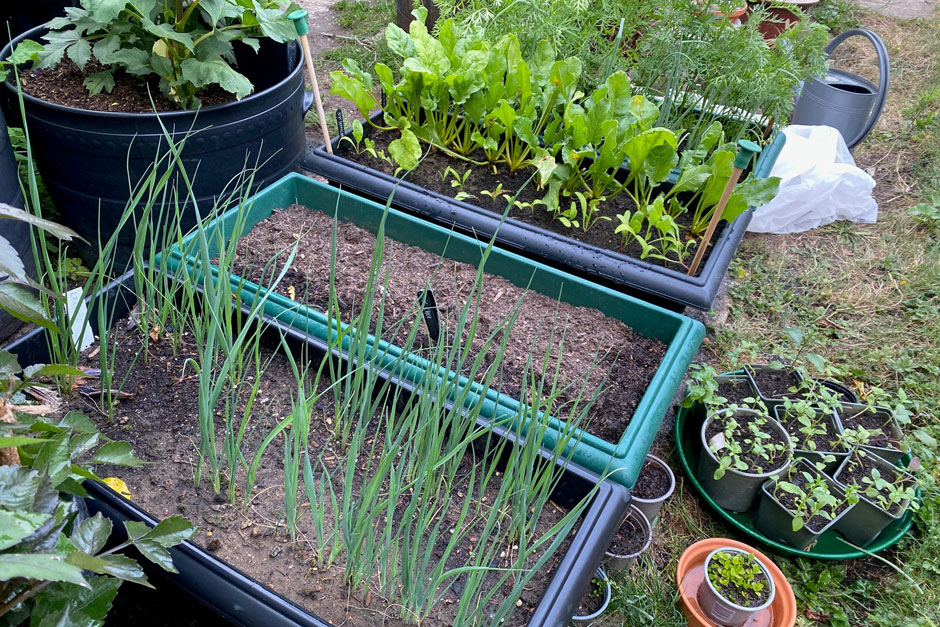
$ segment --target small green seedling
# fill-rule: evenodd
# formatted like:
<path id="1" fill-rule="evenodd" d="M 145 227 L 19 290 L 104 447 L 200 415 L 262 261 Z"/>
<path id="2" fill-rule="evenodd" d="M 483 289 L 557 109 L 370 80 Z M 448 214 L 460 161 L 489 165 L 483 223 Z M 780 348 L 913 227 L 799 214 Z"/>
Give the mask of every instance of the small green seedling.
<path id="1" fill-rule="evenodd" d="M 780 442 L 773 442 L 771 434 L 763 429 L 770 419 L 764 415 L 755 415 L 743 423 L 737 420 L 734 411 L 716 415 L 714 419 L 722 422 L 722 431 L 709 442 L 709 448 L 720 464 L 713 474 L 714 480 L 720 480 L 729 469 L 756 474 L 765 473 L 765 466 L 774 462 L 781 454 L 787 451 L 787 444 Z M 745 457 L 755 457 L 766 462 L 757 464 L 745 462 Z"/>
<path id="2" fill-rule="evenodd" d="M 714 554 L 709 562 L 708 571 L 708 577 L 713 585 L 733 588 L 742 593 L 749 592 L 759 596 L 767 584 L 767 578 L 754 555 L 749 553 L 725 551 Z"/>

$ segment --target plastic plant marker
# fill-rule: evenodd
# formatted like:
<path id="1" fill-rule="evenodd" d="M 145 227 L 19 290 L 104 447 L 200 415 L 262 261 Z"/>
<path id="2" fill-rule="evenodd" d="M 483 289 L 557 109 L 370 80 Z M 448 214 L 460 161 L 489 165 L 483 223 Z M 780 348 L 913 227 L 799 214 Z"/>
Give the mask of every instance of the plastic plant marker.
<path id="1" fill-rule="evenodd" d="M 914 514 L 910 510 L 886 527 L 879 537 L 862 551 L 846 542 L 841 535 L 831 528 L 820 535 L 811 549 L 803 551 L 770 539 L 758 531 L 753 520 L 754 512 L 734 513 L 720 507 L 708 495 L 696 477 L 700 449 L 699 438 L 700 427 L 705 417 L 705 409 L 698 405 L 691 408 L 680 408 L 676 415 L 675 430 L 678 457 L 690 483 L 712 510 L 735 530 L 778 553 L 798 557 L 823 560 L 844 560 L 864 557 L 871 553 L 878 553 L 898 542 L 911 528 Z M 742 374 L 740 371 L 728 374 Z"/>
<path id="2" fill-rule="evenodd" d="M 753 155 L 761 152 L 760 146 L 751 141 L 742 139 L 738 141 L 739 151 L 735 158 L 731 175 L 724 189 L 706 230 L 699 245 L 688 272 L 688 276 L 694 276 L 702 259 L 727 204 L 741 175 L 750 162 Z"/>
<path id="3" fill-rule="evenodd" d="M 332 154 L 332 147 L 319 89 L 317 77 L 307 36 L 309 29 L 307 22 L 307 11 L 299 9 L 292 12 L 287 17 L 293 21 L 298 36 L 297 39 L 301 45 L 308 73 L 309 73 L 319 120 L 326 150 Z"/>

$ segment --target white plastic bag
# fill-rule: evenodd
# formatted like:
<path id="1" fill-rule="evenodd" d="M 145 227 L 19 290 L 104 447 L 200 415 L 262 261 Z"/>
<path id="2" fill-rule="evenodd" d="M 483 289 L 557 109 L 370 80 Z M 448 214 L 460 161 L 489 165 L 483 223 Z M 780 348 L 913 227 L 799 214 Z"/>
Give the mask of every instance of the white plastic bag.
<path id="1" fill-rule="evenodd" d="M 831 127 L 793 125 L 783 129 L 786 141 L 769 175 L 781 178 L 779 192 L 773 201 L 756 210 L 749 226 L 748 231 L 771 233 L 790 233 L 799 232 L 825 225 L 837 220 L 847 220 L 865 223 L 876 223 L 878 207 L 872 196 L 875 180 L 865 172 L 857 167 L 839 131 Z"/>

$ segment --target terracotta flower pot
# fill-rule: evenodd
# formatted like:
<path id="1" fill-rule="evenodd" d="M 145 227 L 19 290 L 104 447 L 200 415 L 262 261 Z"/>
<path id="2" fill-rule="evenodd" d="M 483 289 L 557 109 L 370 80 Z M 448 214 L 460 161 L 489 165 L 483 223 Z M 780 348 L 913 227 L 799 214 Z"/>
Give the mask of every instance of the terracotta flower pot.
<path id="1" fill-rule="evenodd" d="M 696 599 L 697 591 L 705 576 L 705 560 L 713 550 L 723 547 L 737 548 L 754 554 L 766 567 L 774 582 L 776 593 L 770 607 L 763 610 L 752 620 L 755 625 L 767 624 L 776 627 L 792 627 L 795 623 L 797 614 L 796 601 L 791 586 L 778 567 L 762 553 L 743 543 L 723 538 L 710 538 L 698 542 L 687 548 L 680 558 L 677 568 L 676 579 L 680 594 L 678 603 L 690 627 L 713 627 L 714 623 L 701 612 Z"/>
<path id="2" fill-rule="evenodd" d="M 801 19 L 796 12 L 783 5 L 790 5 L 797 7 L 805 12 L 817 4 L 819 0 L 775 0 L 771 2 L 767 0 L 760 0 L 748 4 L 754 5 L 763 4 L 773 21 L 762 21 L 758 28 L 766 42 L 772 42 L 781 34 L 787 30 Z"/>

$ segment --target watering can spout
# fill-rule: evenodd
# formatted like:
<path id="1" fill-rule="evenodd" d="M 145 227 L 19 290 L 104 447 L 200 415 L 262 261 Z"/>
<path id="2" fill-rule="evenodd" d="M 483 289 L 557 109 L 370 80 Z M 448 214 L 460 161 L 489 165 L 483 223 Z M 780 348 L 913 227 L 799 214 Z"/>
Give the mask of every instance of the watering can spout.
<path id="1" fill-rule="evenodd" d="M 871 30 L 853 29 L 840 34 L 825 49 L 830 56 L 837 46 L 851 36 L 863 36 L 873 44 L 877 53 L 879 68 L 879 85 L 875 84 L 862 77 L 840 69 L 830 69 L 824 79 L 810 79 L 805 82 L 791 120 L 793 124 L 830 126 L 839 130 L 851 151 L 869 134 L 876 124 L 884 105 L 889 85 L 890 74 L 888 53 L 880 37 Z"/>

